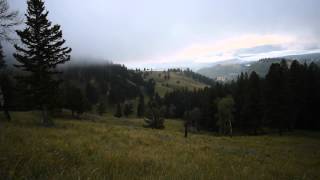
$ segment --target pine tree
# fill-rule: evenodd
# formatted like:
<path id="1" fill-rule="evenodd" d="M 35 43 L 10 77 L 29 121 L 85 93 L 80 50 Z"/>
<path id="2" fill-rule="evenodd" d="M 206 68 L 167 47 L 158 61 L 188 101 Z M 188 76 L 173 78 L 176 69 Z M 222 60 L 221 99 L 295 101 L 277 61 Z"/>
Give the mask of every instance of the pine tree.
<path id="1" fill-rule="evenodd" d="M 3 53 L 2 46 L 0 42 L 0 110 L 1 108 L 4 112 L 6 118 L 9 122 L 11 119 L 11 117 L 9 111 L 9 105 L 12 98 L 12 84 L 11 80 L 5 72 L 3 72 L 6 66 Z"/>
<path id="2" fill-rule="evenodd" d="M 76 118 L 80 118 L 80 115 L 90 110 L 91 109 L 90 104 L 84 95 L 84 94 L 80 88 L 71 85 L 67 85 L 65 88 L 65 98 L 64 96 L 65 104 L 65 108 L 71 110 L 72 114 L 72 116 Z"/>
<path id="3" fill-rule="evenodd" d="M 266 77 L 266 81 L 265 102 L 265 117 L 271 125 L 279 130 L 279 134 L 282 135 L 283 131 L 288 127 L 288 115 L 289 117 L 288 110 L 288 88 L 286 80 L 287 78 L 286 76 L 287 70 L 284 64 L 285 63 L 278 64 L 274 63 L 276 64 L 272 64 Z"/>
<path id="4" fill-rule="evenodd" d="M 137 116 L 139 117 L 143 117 L 145 109 L 144 98 L 145 97 L 141 94 L 139 98 L 139 101 L 137 109 Z"/>
<path id="5" fill-rule="evenodd" d="M 116 111 L 115 115 L 114 116 L 118 118 L 121 118 L 122 116 L 122 111 L 121 104 L 117 104 Z"/>
<path id="6" fill-rule="evenodd" d="M 97 104 L 98 102 L 99 97 L 99 93 L 96 87 L 90 83 L 87 83 L 85 91 L 86 95 L 87 98 L 89 102 L 93 105 Z"/>
<path id="7" fill-rule="evenodd" d="M 104 101 L 101 101 L 98 105 L 97 110 L 99 115 L 102 116 L 105 112 L 106 114 L 106 107 L 107 109 L 106 104 Z"/>
<path id="8" fill-rule="evenodd" d="M 248 96 L 248 91 L 247 93 L 248 87 L 248 78 L 246 74 L 242 73 L 241 73 L 238 78 L 235 86 L 236 86 L 234 94 L 235 106 L 235 121 L 238 126 L 243 130 L 247 130 L 248 122 L 248 102 L 247 104 Z"/>
<path id="9" fill-rule="evenodd" d="M 246 106 L 247 104 L 248 120 L 248 128 L 253 131 L 253 132 L 256 136 L 257 134 L 258 129 L 262 126 L 262 122 L 261 120 L 262 118 L 261 113 L 262 115 L 261 100 L 261 90 L 260 79 L 257 73 L 253 71 L 250 75 L 248 84 L 247 99 Z"/>
<path id="10" fill-rule="evenodd" d="M 196 128 L 197 131 L 200 131 L 199 123 L 201 119 L 202 115 L 201 110 L 199 108 L 195 107 L 191 112 L 190 110 L 189 117 L 191 122 L 191 126 L 195 128 Z"/>
<path id="11" fill-rule="evenodd" d="M 3 99 L 1 100 L 0 101 L 0 109 L 2 108 L 6 118 L 9 122 L 11 120 L 11 116 L 9 112 L 9 109 L 11 105 L 13 96 L 13 87 L 12 80 L 8 77 L 10 76 L 5 75 L 1 75 L 0 78 L 0 97 L 1 95 L 0 99 Z"/>
<path id="12" fill-rule="evenodd" d="M 127 102 L 126 104 L 125 102 L 123 113 L 125 116 L 125 117 L 129 117 L 129 115 L 133 113 L 133 107 L 132 103 Z"/>
<path id="13" fill-rule="evenodd" d="M 307 85 L 306 87 L 307 95 L 305 101 L 306 99 L 306 108 L 307 110 L 304 116 L 305 116 L 305 120 L 304 120 L 307 124 L 308 129 L 316 130 L 318 125 L 319 118 L 315 118 L 318 116 L 319 112 L 319 89 L 317 88 L 317 84 L 318 78 L 317 74 L 319 70 L 317 65 L 313 62 L 309 65 L 309 66 L 307 70 L 307 76 L 305 80 Z"/>
<path id="14" fill-rule="evenodd" d="M 217 119 L 218 119 L 217 124 L 219 127 L 219 129 L 220 133 L 225 135 L 228 134 L 232 137 L 233 133 L 232 123 L 233 121 L 233 111 L 234 101 L 232 97 L 230 96 L 223 98 L 222 99 L 217 101 L 217 115 L 216 113 Z"/>
<path id="15" fill-rule="evenodd" d="M 155 93 L 155 86 L 156 84 L 154 80 L 153 79 L 149 79 L 146 84 L 145 86 L 146 90 L 146 93 L 151 97 L 153 97 Z"/>
<path id="16" fill-rule="evenodd" d="M 148 104 L 148 108 L 145 114 L 146 115 L 144 128 L 145 127 L 155 129 L 163 129 L 166 127 L 164 126 L 165 118 L 164 120 L 165 109 L 164 107 L 160 107 L 158 103 L 154 100 L 150 100 L 150 101 Z"/>
<path id="17" fill-rule="evenodd" d="M 289 124 L 290 128 L 291 129 L 295 128 L 300 125 L 302 125 L 299 123 L 303 121 L 301 120 L 302 116 L 302 111 L 305 104 L 304 91 L 304 85 L 303 87 L 304 81 L 303 74 L 304 70 L 303 65 L 302 65 L 297 61 L 293 61 L 290 68 L 289 75 L 289 88 L 291 91 L 290 95 L 289 93 L 290 98 L 289 109 L 291 110 L 289 118 L 291 119 Z"/>
<path id="18" fill-rule="evenodd" d="M 25 84 L 25 89 L 26 95 L 30 95 L 35 104 L 42 112 L 42 121 L 44 125 L 51 125 L 54 123 L 49 119 L 48 112 L 52 107 L 53 98 L 56 96 L 60 82 L 55 76 L 60 73 L 56 69 L 57 66 L 70 60 L 70 56 L 71 48 L 63 47 L 65 41 L 62 37 L 62 32 L 59 25 L 52 26 L 52 24 L 47 18 L 49 12 L 45 10 L 44 2 L 41 0 L 28 0 L 28 10 L 26 16 L 26 28 L 22 31 L 18 30 L 17 33 L 21 40 L 24 46 L 15 45 L 17 52 L 13 55 L 19 63 L 14 66 L 24 71 L 28 72 L 26 76 L 20 77 L 18 78 L 19 82 Z"/>

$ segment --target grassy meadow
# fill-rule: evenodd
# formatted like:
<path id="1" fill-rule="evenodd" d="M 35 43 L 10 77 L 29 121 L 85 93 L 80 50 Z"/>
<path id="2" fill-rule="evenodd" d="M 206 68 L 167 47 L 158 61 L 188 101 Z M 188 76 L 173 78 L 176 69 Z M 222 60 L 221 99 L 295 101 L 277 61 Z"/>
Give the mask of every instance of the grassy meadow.
<path id="1" fill-rule="evenodd" d="M 56 126 L 52 128 L 41 127 L 36 121 L 39 115 L 35 112 L 26 112 L 22 113 L 13 113 L 13 123 L 7 123 L 2 120 L 0 122 L 0 179 L 130 179 L 234 179 L 238 180 L 245 179 L 320 179 L 320 134 L 309 132 L 294 132 L 281 137 L 277 135 L 222 137 L 208 133 L 190 134 L 189 138 L 184 138 L 182 122 L 178 120 L 167 120 L 165 124 L 166 130 L 155 130 L 143 128 L 141 119 L 117 119 L 109 115 L 102 117 L 88 114 L 83 120 L 74 120 L 67 117 L 55 119 Z"/>
<path id="2" fill-rule="evenodd" d="M 184 75 L 183 73 L 179 72 L 170 72 L 170 77 L 169 81 L 164 79 L 165 74 L 161 71 L 152 71 L 152 74 L 150 71 L 149 74 L 146 78 L 146 80 L 150 79 L 154 79 L 156 83 L 155 90 L 159 95 L 163 97 L 167 92 L 172 92 L 173 90 L 185 88 L 190 90 L 197 89 L 201 89 L 207 87 L 207 85 L 203 83 L 197 81 L 191 78 Z"/>

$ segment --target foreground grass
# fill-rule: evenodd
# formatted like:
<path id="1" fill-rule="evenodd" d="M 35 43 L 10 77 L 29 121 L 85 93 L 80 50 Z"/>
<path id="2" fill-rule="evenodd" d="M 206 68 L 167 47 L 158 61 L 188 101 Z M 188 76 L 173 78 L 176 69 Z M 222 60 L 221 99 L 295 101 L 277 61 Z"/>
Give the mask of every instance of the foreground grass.
<path id="1" fill-rule="evenodd" d="M 56 128 L 44 128 L 33 122 L 38 115 L 34 113 L 16 113 L 12 116 L 16 122 L 10 123 L 1 122 L 0 127 L 0 179 L 141 179 L 280 179 L 320 179 L 320 134 L 303 132 L 295 133 L 280 137 L 276 135 L 240 137 L 219 137 L 208 134 L 193 134 L 187 139 L 183 138 L 183 129 L 180 121 L 166 121 L 166 130 L 154 130 L 142 128 L 142 121 L 137 119 L 115 119 L 110 116 L 99 118 L 94 121 L 80 121 L 61 119 L 56 119 Z"/>

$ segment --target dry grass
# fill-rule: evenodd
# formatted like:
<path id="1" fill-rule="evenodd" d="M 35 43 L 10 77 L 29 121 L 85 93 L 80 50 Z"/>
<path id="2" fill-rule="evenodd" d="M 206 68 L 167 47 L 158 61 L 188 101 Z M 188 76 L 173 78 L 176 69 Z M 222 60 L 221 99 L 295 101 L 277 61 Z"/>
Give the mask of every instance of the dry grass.
<path id="1" fill-rule="evenodd" d="M 38 117 L 36 113 L 14 113 L 14 123 L 0 123 L 0 179 L 142 179 L 250 179 L 320 179 L 320 133 L 298 132 L 281 137 L 276 135 L 240 137 L 218 137 L 208 133 L 193 134 L 187 139 L 183 138 L 183 130 L 181 122 L 176 120 L 166 121 L 166 130 L 154 130 L 142 128 L 142 121 L 138 119 L 116 119 L 110 116 L 99 118 L 94 121 L 80 121 L 64 119 L 56 119 L 56 128 L 45 128 L 37 125 L 34 120 Z"/>

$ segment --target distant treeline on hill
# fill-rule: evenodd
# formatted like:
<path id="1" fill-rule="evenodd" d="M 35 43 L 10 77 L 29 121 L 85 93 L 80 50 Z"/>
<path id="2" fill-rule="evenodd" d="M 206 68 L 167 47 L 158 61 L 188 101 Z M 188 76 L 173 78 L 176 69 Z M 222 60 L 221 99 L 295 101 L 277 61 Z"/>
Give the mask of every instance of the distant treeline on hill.
<path id="1" fill-rule="evenodd" d="M 279 63 L 284 60 L 287 61 L 289 66 L 295 60 L 302 64 L 306 64 L 308 65 L 312 63 L 312 62 L 318 64 L 316 65 L 320 65 L 320 53 L 316 53 L 312 54 L 297 55 L 274 58 L 265 58 L 258 61 L 252 62 L 243 62 L 243 61 L 239 59 L 224 63 L 222 62 L 219 64 L 214 65 L 210 67 L 206 67 L 199 70 L 197 72 L 201 74 L 221 82 L 225 82 L 235 80 L 238 78 L 236 77 L 242 73 L 240 72 L 246 73 L 244 72 L 250 73 L 254 71 L 260 76 L 263 77 L 267 74 L 270 67 L 273 63 Z"/>
<path id="2" fill-rule="evenodd" d="M 125 66 L 111 63 L 108 63 L 104 65 L 73 65 L 58 69 L 63 72 L 58 78 L 63 82 L 60 88 L 59 93 L 55 99 L 57 101 L 52 103 L 55 109 L 64 108 L 69 109 L 77 113 L 81 114 L 84 112 L 91 110 L 92 107 L 101 103 L 106 103 L 113 105 L 120 103 L 123 103 L 127 100 L 133 99 L 137 97 L 141 94 L 141 89 L 149 85 L 143 79 L 140 73 L 137 73 L 132 70 L 128 70 Z M 15 75 L 21 73 L 13 69 L 6 71 L 7 76 L 6 81 L 10 82 L 3 88 L 6 93 L 8 109 L 15 110 L 32 109 L 36 108 L 36 104 L 24 94 L 20 93 L 20 89 L 24 89 L 16 82 Z"/>
<path id="3" fill-rule="evenodd" d="M 168 73 L 172 72 L 176 73 L 180 73 L 187 77 L 188 77 L 196 81 L 207 85 L 210 86 L 215 84 L 215 80 L 212 79 L 206 76 L 200 74 L 193 71 L 189 68 L 184 69 L 178 68 L 170 68 L 166 70 L 163 70 L 164 73 Z M 145 68 L 144 67 L 143 71 L 149 73 L 150 73 L 154 70 Z M 141 72 L 141 70 L 140 69 L 136 69 L 137 72 Z M 170 76 L 169 73 L 168 76 Z"/>
<path id="4" fill-rule="evenodd" d="M 185 69 L 185 70 L 178 68 L 170 68 L 166 71 L 171 72 L 176 72 L 184 74 L 185 76 L 191 78 L 196 81 L 203 83 L 209 86 L 216 84 L 214 83 L 216 82 L 212 79 L 202 75 L 193 71 L 189 68 Z"/>

